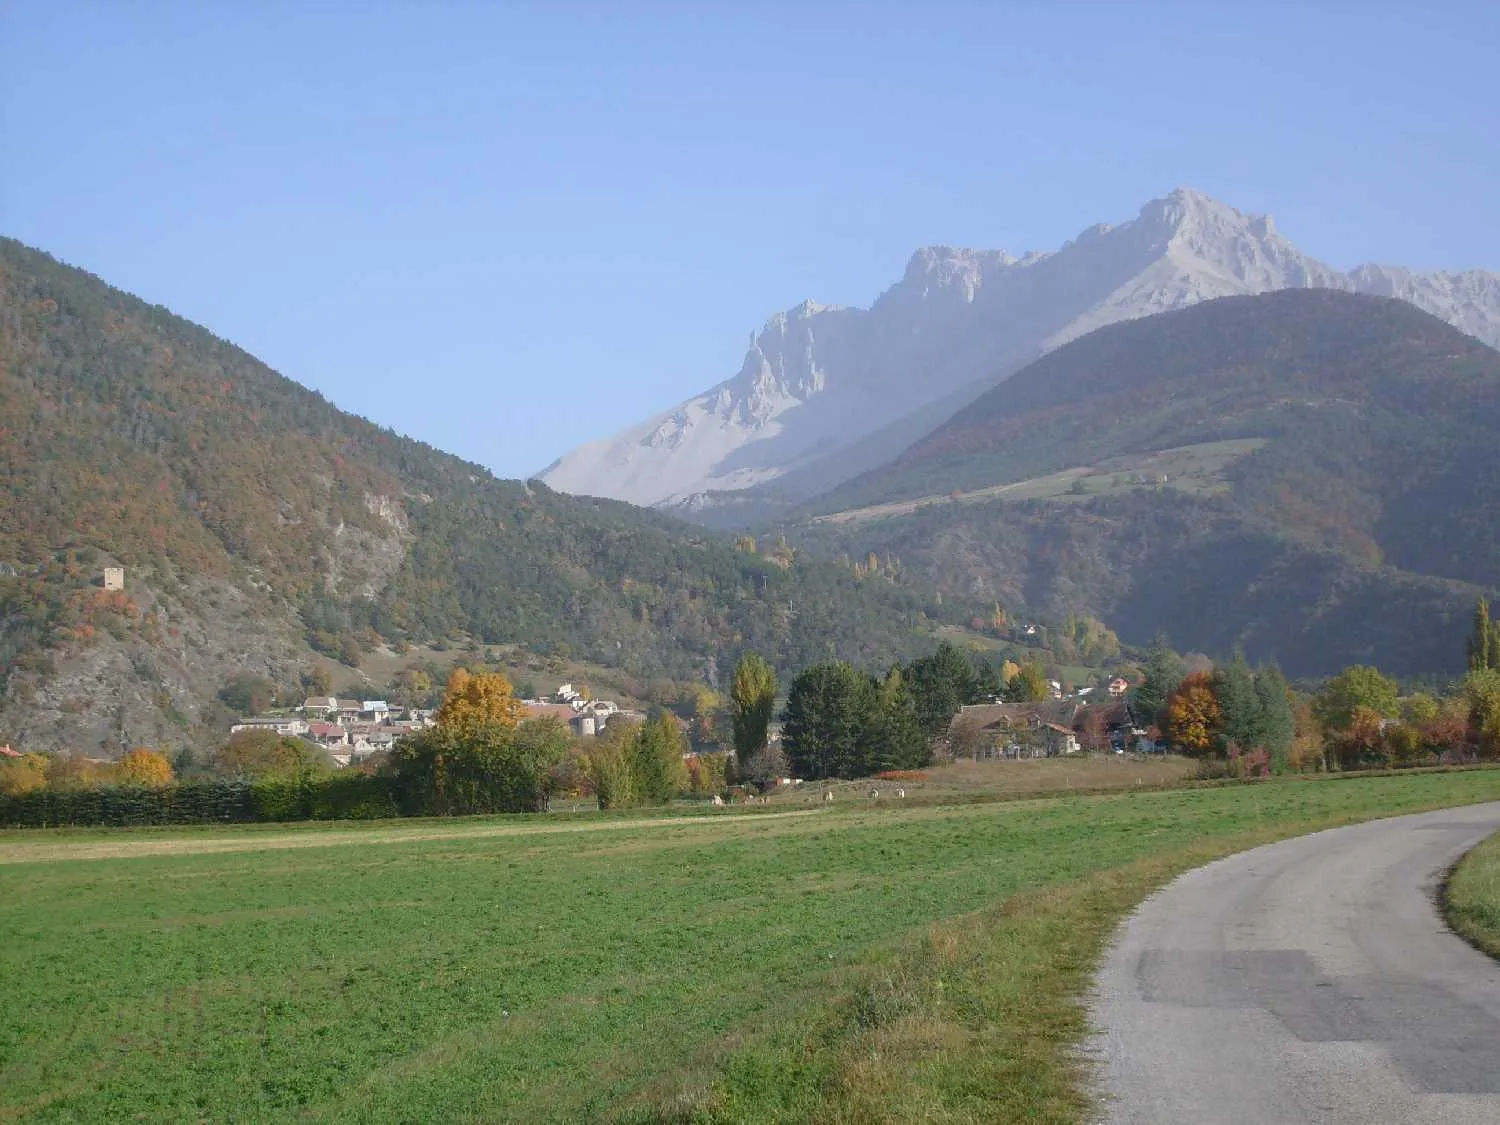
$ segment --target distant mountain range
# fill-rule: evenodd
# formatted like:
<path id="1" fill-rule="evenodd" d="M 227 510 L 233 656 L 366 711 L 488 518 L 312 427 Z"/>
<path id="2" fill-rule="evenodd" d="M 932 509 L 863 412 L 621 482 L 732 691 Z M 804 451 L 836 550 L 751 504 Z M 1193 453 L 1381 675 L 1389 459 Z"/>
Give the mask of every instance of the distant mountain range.
<path id="1" fill-rule="evenodd" d="M 1466 619 L 1478 594 L 1500 588 L 1500 353 L 1406 302 L 1326 290 L 1290 290 L 1224 299 L 1100 329 L 1053 351 L 992 389 L 890 463 L 817 498 L 785 533 L 807 548 L 835 554 L 893 554 L 952 594 L 1043 613 L 1074 610 L 1098 615 L 1133 643 L 1164 627 L 1178 646 L 1220 654 L 1242 646 L 1253 659 L 1278 658 L 1293 675 L 1317 675 L 1351 662 L 1371 662 L 1403 674 L 1458 672 Z"/>
<path id="2" fill-rule="evenodd" d="M 1195 191 L 1181 189 L 1143 206 L 1136 218 L 1116 227 L 1094 225 L 1056 252 L 1024 254 L 930 246 L 913 255 L 902 278 L 865 310 L 805 302 L 772 318 L 753 339 L 739 373 L 665 413 L 565 455 L 539 475 L 555 489 L 668 508 L 707 522 L 742 524 L 765 520 L 893 458 L 980 395 L 1038 357 L 1099 327 L 1224 297 L 1290 289 L 1323 288 L 1401 298 L 1491 345 L 1500 344 L 1500 275 L 1485 272 L 1423 273 L 1371 264 L 1342 273 L 1304 254 L 1278 233 L 1269 217 L 1243 213 Z"/>
<path id="3" fill-rule="evenodd" d="M 214 695 L 236 673 L 257 673 L 294 690 L 318 651 L 345 655 L 401 642 L 522 643 L 538 654 L 566 654 L 645 678 L 708 681 L 750 647 L 787 669 L 836 653 L 875 666 L 928 648 L 939 619 L 960 613 L 919 582 L 803 558 L 769 544 L 757 553 L 655 512 L 511 481 L 350 415 L 210 333 L 15 241 L 0 239 L 0 742 L 88 751 L 219 742 L 227 731 Z M 124 591 L 102 588 L 104 567 L 124 566 Z"/>

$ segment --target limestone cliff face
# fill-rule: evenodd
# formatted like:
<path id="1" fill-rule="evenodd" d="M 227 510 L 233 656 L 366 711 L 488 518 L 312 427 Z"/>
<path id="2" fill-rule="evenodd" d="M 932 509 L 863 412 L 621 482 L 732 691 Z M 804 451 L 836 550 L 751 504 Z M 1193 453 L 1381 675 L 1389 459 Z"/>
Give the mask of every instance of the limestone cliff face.
<path id="1" fill-rule="evenodd" d="M 1020 365 L 1098 327 L 1225 296 L 1294 288 L 1337 288 L 1404 299 L 1492 345 L 1500 345 L 1500 275 L 1481 272 L 1427 274 L 1369 264 L 1343 274 L 1301 253 L 1265 216 L 1246 214 L 1189 189 L 1147 203 L 1131 222 L 1090 227 L 1058 251 L 1014 256 L 1001 251 L 929 246 L 914 253 L 901 279 L 865 310 L 806 303 L 772 317 L 752 339 L 740 373 L 665 413 L 567 454 L 539 475 L 556 489 L 678 509 L 689 516 L 712 505 L 711 494 L 776 489 L 788 497 L 807 496 L 884 462 Z"/>

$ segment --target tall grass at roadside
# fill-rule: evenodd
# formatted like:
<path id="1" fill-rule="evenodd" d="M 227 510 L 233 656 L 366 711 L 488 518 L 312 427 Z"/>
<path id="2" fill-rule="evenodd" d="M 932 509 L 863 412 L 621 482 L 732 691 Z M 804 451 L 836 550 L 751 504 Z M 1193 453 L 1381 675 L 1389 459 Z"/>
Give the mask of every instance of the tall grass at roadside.
<path id="1" fill-rule="evenodd" d="M 1445 916 L 1455 931 L 1492 956 L 1500 959 L 1500 833 L 1489 838 L 1472 850 L 1458 863 L 1445 885 L 1442 900 Z"/>

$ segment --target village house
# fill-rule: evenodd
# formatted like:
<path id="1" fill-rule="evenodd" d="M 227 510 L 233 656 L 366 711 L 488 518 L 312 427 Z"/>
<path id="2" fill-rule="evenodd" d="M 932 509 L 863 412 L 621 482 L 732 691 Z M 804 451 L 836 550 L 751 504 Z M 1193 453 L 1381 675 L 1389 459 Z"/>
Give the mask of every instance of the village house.
<path id="1" fill-rule="evenodd" d="M 1122 677 L 1114 677 L 1109 682 L 1107 688 L 1109 695 L 1115 699 L 1122 699 L 1128 693 L 1130 686 L 1129 682 Z"/>
<path id="2" fill-rule="evenodd" d="M 339 752 L 351 745 L 348 729 L 336 723 L 320 722 L 309 723 L 309 729 L 304 737 L 319 747 L 332 752 L 336 762 L 339 757 Z"/>
<path id="3" fill-rule="evenodd" d="M 1075 754 L 1085 750 L 1101 752 L 1134 738 L 1134 724 L 1128 707 L 1122 703 L 1094 704 L 1073 700 L 1050 700 L 1031 703 L 984 704 L 962 707 L 950 723 L 949 742 L 956 756 L 980 759 L 997 757 L 1024 758 Z"/>
<path id="4" fill-rule="evenodd" d="M 1042 737 L 1048 756 L 1072 755 L 1079 752 L 1080 744 L 1077 736 L 1071 728 L 1058 723 L 1046 722 L 1041 724 Z"/>
<path id="5" fill-rule="evenodd" d="M 299 737 L 309 733 L 310 725 L 305 719 L 295 715 L 253 716 L 230 725 L 230 734 L 246 730 L 270 730 L 283 737 Z"/>
<path id="6" fill-rule="evenodd" d="M 125 570 L 120 567 L 107 567 L 103 569 L 102 586 L 107 591 L 123 591 L 125 584 Z"/>

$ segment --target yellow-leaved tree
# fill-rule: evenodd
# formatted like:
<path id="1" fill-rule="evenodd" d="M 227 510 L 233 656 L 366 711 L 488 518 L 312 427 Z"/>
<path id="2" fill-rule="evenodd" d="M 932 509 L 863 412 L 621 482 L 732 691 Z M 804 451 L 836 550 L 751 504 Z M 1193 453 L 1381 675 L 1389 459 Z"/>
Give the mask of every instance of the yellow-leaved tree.
<path id="1" fill-rule="evenodd" d="M 446 730 L 464 733 L 489 724 L 513 729 L 520 724 L 524 713 L 521 703 L 514 697 L 511 681 L 501 673 L 472 674 L 462 668 L 455 668 L 450 675 L 442 703 L 436 716 L 438 726 Z"/>
<path id="2" fill-rule="evenodd" d="M 48 763 L 44 756 L 34 753 L 26 753 L 16 757 L 0 757 L 0 796 L 16 796 L 43 788 L 47 785 L 46 771 Z"/>
<path id="3" fill-rule="evenodd" d="M 1208 754 L 1215 747 L 1223 716 L 1213 685 L 1212 677 L 1208 673 L 1198 672 L 1187 675 L 1168 699 L 1166 709 L 1167 729 L 1170 739 L 1191 756 Z"/>
<path id="4" fill-rule="evenodd" d="M 168 786 L 174 779 L 173 769 L 167 758 L 159 752 L 146 748 L 135 748 L 122 755 L 118 764 L 121 779 L 127 783 L 146 786 Z"/>

